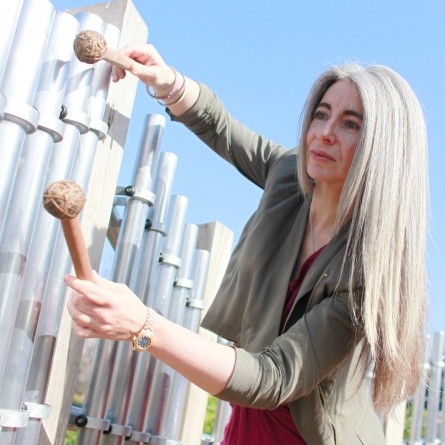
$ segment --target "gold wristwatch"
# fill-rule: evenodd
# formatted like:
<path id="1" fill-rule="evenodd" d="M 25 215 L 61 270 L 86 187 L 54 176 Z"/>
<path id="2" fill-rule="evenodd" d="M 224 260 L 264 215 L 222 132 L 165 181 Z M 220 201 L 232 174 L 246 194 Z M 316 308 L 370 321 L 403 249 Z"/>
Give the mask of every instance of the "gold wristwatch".
<path id="1" fill-rule="evenodd" d="M 147 306 L 147 317 L 144 325 L 137 335 L 134 335 L 132 342 L 132 350 L 140 352 L 145 351 L 149 349 L 152 344 L 153 340 L 153 334 L 155 311 Z"/>

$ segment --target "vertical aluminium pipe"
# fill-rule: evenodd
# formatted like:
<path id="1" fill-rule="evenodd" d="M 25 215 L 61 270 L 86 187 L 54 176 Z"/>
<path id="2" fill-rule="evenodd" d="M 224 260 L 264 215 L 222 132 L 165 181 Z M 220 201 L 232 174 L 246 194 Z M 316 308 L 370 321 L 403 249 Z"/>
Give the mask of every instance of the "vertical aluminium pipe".
<path id="1" fill-rule="evenodd" d="M 96 154 L 98 142 L 106 137 L 108 127 L 104 120 L 111 75 L 111 65 L 101 61 L 94 65 L 87 108 L 87 113 L 90 120 L 90 130 L 81 136 L 70 178 L 82 187 L 87 194 Z M 65 274 L 70 272 L 72 268 L 72 263 L 62 231 L 58 231 L 54 251 L 46 285 L 44 301 L 41 318 L 39 322 L 39 332 L 44 334 L 45 338 L 57 337 L 65 301 L 66 287 L 62 279 Z M 77 354 L 68 357 L 66 372 L 70 375 L 77 375 L 80 364 L 77 355 L 80 355 L 83 345 L 83 341 L 74 337 L 71 341 L 77 343 L 72 347 L 77 350 Z M 66 420 L 66 424 L 59 422 L 57 436 L 64 435 L 69 418 L 72 401 L 71 397 L 67 397 L 59 411 L 60 418 Z M 114 45 L 118 44 L 120 33 L 119 29 L 113 25 L 104 24 L 102 32 L 107 41 Z M 46 369 L 46 384 L 48 385 L 50 376 L 52 359 L 55 350 L 48 348 L 48 353 Z M 65 386 L 65 395 L 74 394 L 76 379 L 70 379 Z M 97 248 L 95 253 L 90 250 L 89 255 L 91 259 L 96 258 L 96 267 L 99 267 Z"/>
<path id="2" fill-rule="evenodd" d="M 148 299 L 149 288 L 153 280 L 151 275 L 158 263 L 162 240 L 167 235 L 167 230 L 166 221 L 177 162 L 177 155 L 167 152 L 161 152 L 157 166 L 155 182 L 155 191 L 156 201 L 154 206 L 149 210 L 147 228 L 144 233 L 143 239 L 137 256 L 135 262 L 131 286 L 135 293 L 147 304 L 151 303 Z"/>
<path id="3" fill-rule="evenodd" d="M 139 362 L 134 377 L 136 391 L 134 391 L 130 408 L 129 423 L 134 428 L 129 442 L 135 444 L 140 443 L 141 436 L 145 434 L 148 417 L 150 413 L 148 409 L 148 402 L 152 385 L 152 376 L 154 372 L 159 373 L 161 368 L 155 360 L 150 360 L 150 355 L 145 354 L 138 356 Z M 196 248 L 198 229 L 196 225 L 187 224 L 184 230 L 183 241 L 181 247 L 180 256 L 182 263 L 177 276 L 174 281 L 174 286 L 172 290 L 172 302 L 169 317 L 172 321 L 181 322 L 184 311 L 181 307 L 185 308 L 188 295 L 192 287 L 193 283 L 191 279 L 191 271 L 193 263 L 193 254 Z"/>
<path id="4" fill-rule="evenodd" d="M 162 315 L 168 317 L 170 306 L 171 297 L 175 276 L 182 263 L 179 253 L 184 230 L 186 210 L 187 210 L 188 200 L 185 196 L 180 195 L 175 197 L 170 218 L 170 226 L 169 235 L 166 239 L 160 260 L 159 273 L 157 284 L 153 288 L 153 308 Z M 153 435 L 157 437 L 164 437 L 165 415 L 168 402 L 168 396 L 172 382 L 173 370 L 163 367 L 157 362 L 154 372 L 148 404 L 149 415 L 147 425 L 147 430 Z"/>
<path id="5" fill-rule="evenodd" d="M 14 38 L 17 25 L 22 7 L 23 0 L 17 0 L 13 1 L 5 1 L 0 3 L 0 28 L 2 31 L 2 39 L 0 39 L 0 85 L 7 67 L 7 64 Z"/>
<path id="6" fill-rule="evenodd" d="M 40 386 L 37 391 L 43 398 L 46 394 L 49 382 L 55 347 L 55 342 L 51 339 L 57 338 L 65 301 L 66 287 L 61 278 L 72 269 L 72 263 L 62 231 L 58 230 L 54 238 L 52 255 L 44 292 L 43 303 L 38 326 L 38 334 L 40 350 L 43 355 L 39 355 L 39 364 Z M 107 127 L 103 120 L 106 104 L 106 99 L 109 87 L 111 66 L 102 61 L 94 66 L 91 80 L 90 93 L 87 103 L 88 116 L 90 120 L 90 131 L 80 136 L 79 143 L 73 163 L 70 179 L 76 182 L 86 193 L 88 188 L 93 166 L 98 142 L 106 136 Z M 108 32 L 107 38 L 112 41 L 117 41 L 119 37 L 119 31 L 115 26 L 108 25 L 104 26 Z M 59 416 L 68 423 L 71 399 L 68 406 L 65 402 L 59 411 Z M 67 367 L 67 372 L 76 376 L 79 364 L 73 356 Z M 65 387 L 65 394 L 71 394 L 74 390 L 75 379 L 70 379 Z M 60 422 L 57 430 L 64 431 L 67 426 Z"/>
<path id="7" fill-rule="evenodd" d="M 438 425 L 438 416 L 440 401 L 440 395 L 442 391 L 441 384 L 443 369 L 443 359 L 444 341 L 445 331 L 440 331 L 433 334 L 431 353 L 431 365 L 430 382 L 428 394 L 427 408 L 426 439 L 425 443 L 428 445 L 433 445 L 437 443 Z"/>
<path id="8" fill-rule="evenodd" d="M 207 278 L 210 258 L 210 253 L 206 250 L 198 249 L 195 253 L 193 280 L 193 288 L 191 294 L 187 298 L 186 306 L 182 316 L 182 325 L 192 331 L 197 332 L 199 327 L 203 305 L 204 291 Z M 165 422 L 165 434 L 168 439 L 176 441 L 180 443 L 184 426 L 187 397 L 190 384 L 184 377 L 177 373 L 174 373 L 173 380 Z"/>
<path id="9" fill-rule="evenodd" d="M 155 186 L 156 203 L 151 210 L 150 221 L 144 234 L 143 240 L 135 264 L 132 288 L 145 304 L 149 304 L 148 299 L 148 292 L 151 281 L 155 281 L 154 271 L 158 263 L 163 238 L 167 235 L 167 227 L 166 222 L 174 176 L 178 157 L 172 153 L 164 152 L 160 154 L 156 173 Z M 145 442 L 148 438 L 145 428 L 147 417 L 147 403 L 151 387 L 152 378 L 154 361 L 150 361 L 150 356 L 146 354 L 134 354 L 130 360 L 136 360 L 134 378 L 137 391 L 133 391 L 128 417 L 128 422 L 133 426 L 132 437 L 137 442 Z"/>
<path id="10" fill-rule="evenodd" d="M 23 0 L 16 0 L 14 1 L 5 1 L 0 3 L 0 28 L 2 31 L 2 37 L 0 40 L 0 85 L 1 85 L 8 63 L 10 52 L 13 42 L 17 25 L 22 7 Z M 3 118 L 6 105 L 6 97 L 0 90 L 0 119 Z"/>
<path id="11" fill-rule="evenodd" d="M 50 154 L 54 143 L 62 140 L 63 124 L 59 118 L 69 67 L 72 50 L 72 39 L 77 34 L 78 22 L 69 13 L 58 13 L 53 24 L 50 41 L 43 59 L 43 67 L 34 105 L 40 112 L 38 130 L 26 138 L 21 157 L 21 165 L 18 170 L 14 184 L 14 201 L 10 203 L 6 211 L 8 215 L 0 243 L 0 268 L 4 269 L 1 263 L 7 257 L 11 259 L 17 256 L 17 264 L 25 263 L 34 225 L 35 216 L 40 208 L 43 191 L 43 182 L 48 166 Z M 31 299 L 20 299 L 13 333 L 6 362 L 6 370 L 0 391 L 0 407 L 17 410 L 22 407 L 25 388 L 31 357 L 37 317 L 40 311 L 41 301 L 33 299 L 31 294 Z M 0 287 L 5 295 L 18 295 L 23 276 L 12 273 L 0 275 Z M 3 445 L 6 434 L 2 434 L 0 441 Z M 59 38 L 62 30 L 66 39 Z"/>
<path id="12" fill-rule="evenodd" d="M 151 191 L 153 164 L 157 156 L 165 125 L 165 118 L 161 115 L 153 114 L 147 116 L 142 140 L 139 149 L 138 157 L 133 175 L 132 197 L 128 201 L 118 239 L 112 273 L 112 279 L 117 282 L 130 283 L 133 264 L 141 242 L 149 205 L 153 204 L 154 196 Z M 114 368 L 128 367 L 130 362 L 117 364 L 116 359 L 119 343 L 108 341 L 100 341 L 97 351 L 84 412 L 89 416 L 98 419 L 105 419 L 112 383 Z M 78 443 L 86 445 L 99 444 L 102 438 L 102 431 L 84 428 L 79 431 Z M 115 425 L 113 430 L 120 433 L 119 426 Z"/>
<path id="13" fill-rule="evenodd" d="M 19 159 L 26 134 L 35 132 L 39 113 L 33 106 L 36 91 L 42 64 L 42 58 L 44 54 L 55 13 L 54 8 L 48 0 L 25 1 L 22 9 L 15 36 L 0 90 L 6 97 L 6 105 L 3 119 L 0 123 L 0 139 L 2 146 L 0 153 L 0 163 L 2 170 L 0 177 L 0 208 L 4 209 L 11 196 L 11 186 L 19 164 Z M 7 216 L 3 212 L 0 217 L 0 232 Z M 34 19 L 38 16 L 39 20 Z"/>
<path id="14" fill-rule="evenodd" d="M 128 344 L 120 342 L 116 344 L 117 348 L 116 362 L 116 366 L 119 370 L 119 378 L 116 378 L 111 393 L 109 410 L 112 415 L 111 419 L 114 424 L 112 433 L 103 441 L 108 445 L 111 444 L 115 445 L 122 444 L 125 437 L 120 431 L 116 431 L 115 425 L 123 426 L 127 424 L 129 413 L 129 405 L 132 394 L 132 388 L 137 389 L 133 386 L 136 381 L 132 374 L 136 368 L 137 357 L 131 349 Z M 180 264 L 180 259 L 178 256 L 184 225 L 185 214 L 187 206 L 187 197 L 180 196 L 175 198 L 168 235 L 164 240 L 167 242 L 166 251 L 164 255 L 166 262 L 159 276 L 158 286 L 162 281 L 166 281 L 159 290 L 164 298 L 167 312 L 169 297 L 173 283 L 174 273 L 176 269 Z"/>
<path id="15" fill-rule="evenodd" d="M 71 173 L 81 134 L 86 133 L 89 129 L 89 119 L 86 112 L 87 102 L 90 90 L 93 67 L 80 63 L 72 52 L 70 67 L 63 102 L 66 109 L 64 139 L 54 146 L 52 152 L 46 177 L 44 181 L 45 186 L 58 180 L 67 178 Z M 44 293 L 58 232 L 60 231 L 60 223 L 40 207 L 36 220 L 35 228 L 28 255 L 28 260 L 24 273 L 24 278 L 22 290 L 22 299 L 40 299 L 43 305 Z M 47 379 L 46 363 L 42 364 L 42 357 L 48 357 L 56 342 L 56 337 L 46 335 L 44 326 L 37 320 L 37 325 L 30 373 L 28 378 L 25 399 L 28 404 L 43 404 L 46 393 Z M 20 429 L 17 434 L 16 444 L 27 444 L 36 442 L 40 431 L 41 422 L 39 418 L 33 418 L 26 429 Z M 103 22 L 97 15 L 84 13 L 76 16 L 80 29 L 91 28 L 102 29 Z"/>
<path id="16" fill-rule="evenodd" d="M 428 352 L 425 357 L 423 376 L 418 386 L 413 398 L 413 409 L 411 417 L 411 427 L 409 445 L 423 445 L 422 433 L 424 422 L 424 413 L 426 396 L 427 384 L 431 367 L 429 361 Z"/>
<path id="17" fill-rule="evenodd" d="M 0 176 L 0 209 L 6 209 L 13 191 L 11 186 L 16 174 L 26 133 L 35 131 L 39 114 L 33 106 L 42 60 L 55 12 L 51 4 L 45 0 L 37 0 L 33 2 L 28 2 L 23 8 L 12 52 L 1 88 L 8 101 L 5 112 L 4 118 L 0 123 L 0 165 L 2 169 Z M 17 295 L 10 295 L 5 292 L 0 300 L 0 381 L 2 381 L 5 369 L 5 362 L 18 305 Z M 0 276 L 14 274 L 20 276 L 23 272 L 23 258 L 16 256 L 11 257 L 6 253 L 2 253 L 0 260 Z M 8 217 L 7 213 L 2 211 L 0 218 L 0 233 Z M 39 14 L 41 21 L 36 21 L 32 14 Z M 26 39 L 33 39 L 29 43 Z"/>

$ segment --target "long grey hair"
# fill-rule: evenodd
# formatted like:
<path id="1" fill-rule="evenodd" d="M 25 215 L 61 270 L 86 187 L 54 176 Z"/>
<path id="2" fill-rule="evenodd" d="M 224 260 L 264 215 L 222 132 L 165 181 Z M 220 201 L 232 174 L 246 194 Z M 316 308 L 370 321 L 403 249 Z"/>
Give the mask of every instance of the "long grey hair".
<path id="1" fill-rule="evenodd" d="M 356 87 L 363 104 L 364 118 L 361 135 L 341 195 L 337 212 L 337 229 L 351 221 L 346 251 L 351 262 L 350 293 L 354 296 L 354 285 L 358 278 L 364 285 L 364 296 L 362 301 L 351 301 L 353 320 L 364 335 L 363 363 L 367 367 L 372 364 L 374 373 L 373 399 L 377 409 L 387 412 L 398 402 L 414 392 L 420 377 L 424 357 L 425 321 L 427 293 L 425 255 L 428 207 L 428 171 L 426 130 L 422 107 L 407 81 L 390 68 L 379 65 L 364 66 L 355 63 L 331 68 L 321 75 L 314 84 L 306 103 L 301 129 L 299 179 L 304 194 L 311 194 L 314 183 L 306 172 L 305 138 L 316 107 L 329 87 L 340 79 L 350 80 Z"/>

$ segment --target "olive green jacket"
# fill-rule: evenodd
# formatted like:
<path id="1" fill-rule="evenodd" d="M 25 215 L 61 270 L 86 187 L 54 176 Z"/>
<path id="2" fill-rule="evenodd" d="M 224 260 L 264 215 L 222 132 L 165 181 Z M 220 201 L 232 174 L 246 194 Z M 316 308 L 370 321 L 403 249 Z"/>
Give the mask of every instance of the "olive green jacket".
<path id="1" fill-rule="evenodd" d="M 343 229 L 323 250 L 305 277 L 290 315 L 286 322 L 286 332 L 279 337 L 279 324 L 291 275 L 303 239 L 311 201 L 302 197 L 297 178 L 298 150 L 289 150 L 251 131 L 229 115 L 222 104 L 206 86 L 201 85 L 201 93 L 195 105 L 184 116 L 171 118 L 183 123 L 208 145 L 264 191 L 257 210 L 248 221 L 233 253 L 219 291 L 203 322 L 204 327 L 235 342 L 237 355 L 235 369 L 227 387 L 217 397 L 240 405 L 263 409 L 272 409 L 287 402 L 297 428 L 308 445 L 381 445 L 385 444 L 381 424 L 373 408 L 366 382 L 362 379 L 363 371 L 357 367 L 361 336 L 351 322 L 350 297 L 347 288 L 347 278 L 340 278 L 348 228 Z M 361 289 L 357 288 L 355 298 L 360 301 Z M 348 263 L 342 276 L 347 276 Z"/>

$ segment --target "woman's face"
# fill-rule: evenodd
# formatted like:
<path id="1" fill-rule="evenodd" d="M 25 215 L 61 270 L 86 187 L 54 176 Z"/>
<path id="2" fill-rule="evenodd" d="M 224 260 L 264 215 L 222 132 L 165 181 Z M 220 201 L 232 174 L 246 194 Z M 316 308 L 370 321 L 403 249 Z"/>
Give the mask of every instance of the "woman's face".
<path id="1" fill-rule="evenodd" d="M 363 123 L 363 108 L 361 100 L 354 84 L 347 80 L 340 80 L 333 84 L 326 92 L 314 112 L 306 137 L 306 161 L 308 175 L 318 183 L 323 182 L 343 186 L 356 149 Z"/>

